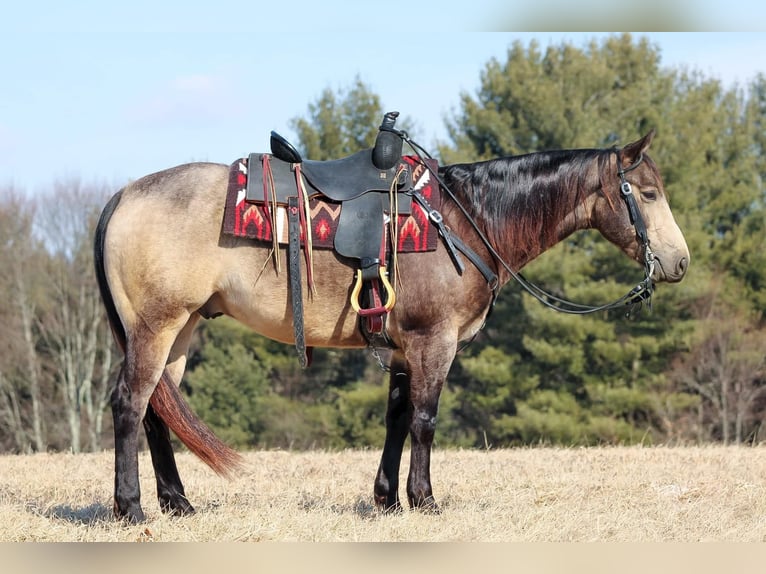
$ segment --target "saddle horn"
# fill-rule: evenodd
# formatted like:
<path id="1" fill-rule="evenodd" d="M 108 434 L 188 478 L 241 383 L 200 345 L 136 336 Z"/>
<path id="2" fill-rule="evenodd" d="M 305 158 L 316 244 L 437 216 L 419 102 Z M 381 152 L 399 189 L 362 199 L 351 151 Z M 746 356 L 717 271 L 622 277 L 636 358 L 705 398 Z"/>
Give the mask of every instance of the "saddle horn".
<path id="1" fill-rule="evenodd" d="M 372 151 L 372 162 L 379 170 L 387 170 L 392 168 L 400 160 L 402 149 L 402 140 L 398 133 L 394 128 L 396 120 L 399 115 L 399 111 L 393 111 L 385 114 L 378 133 L 374 147 Z"/>

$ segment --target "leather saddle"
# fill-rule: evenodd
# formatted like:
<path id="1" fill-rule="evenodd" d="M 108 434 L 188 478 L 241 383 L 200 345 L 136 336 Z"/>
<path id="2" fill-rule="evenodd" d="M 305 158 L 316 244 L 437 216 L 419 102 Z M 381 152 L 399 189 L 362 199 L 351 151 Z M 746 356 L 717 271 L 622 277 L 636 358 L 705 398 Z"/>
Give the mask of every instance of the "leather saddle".
<path id="1" fill-rule="evenodd" d="M 374 148 L 363 150 L 341 159 L 325 161 L 304 160 L 294 146 L 276 132 L 271 132 L 271 154 L 253 153 L 249 155 L 246 201 L 271 206 L 286 205 L 288 216 L 288 260 L 296 346 L 302 366 L 306 366 L 311 361 L 306 349 L 303 330 L 303 314 L 299 264 L 300 239 L 304 239 L 303 250 L 307 260 L 307 276 L 309 288 L 313 288 L 310 240 L 311 228 L 308 200 L 317 199 L 340 204 L 340 215 L 334 241 L 335 252 L 356 262 L 356 280 L 351 293 L 350 304 L 360 317 L 367 319 L 367 332 L 377 335 L 384 329 L 385 316 L 395 304 L 395 293 L 387 271 L 387 219 L 411 213 L 412 205 L 413 178 L 410 165 L 401 159 L 401 141 L 392 131 L 398 112 L 390 112 L 385 116 Z M 371 304 L 363 307 L 362 299 Z M 363 284 L 367 288 L 363 296 Z"/>
<path id="2" fill-rule="evenodd" d="M 394 189 L 400 193 L 410 191 L 412 187 L 412 175 L 408 164 L 401 161 L 389 169 L 379 169 L 372 163 L 372 148 L 360 151 L 341 159 L 323 161 L 303 160 L 295 148 L 280 135 L 272 131 L 271 136 L 272 153 L 269 157 L 270 168 L 273 175 L 277 204 L 287 205 L 287 197 L 296 194 L 296 183 L 295 166 L 299 165 L 307 184 L 308 199 L 323 197 L 336 202 L 348 202 L 370 192 L 389 193 L 395 180 Z M 258 203 L 264 200 L 263 184 L 264 170 L 264 155 L 270 154 L 250 153 L 248 160 L 248 182 L 246 196 L 248 202 Z"/>
<path id="3" fill-rule="evenodd" d="M 324 199 L 341 204 L 341 214 L 334 242 L 336 251 L 341 255 L 358 260 L 367 280 L 375 271 L 366 269 L 378 261 L 384 232 L 384 211 L 388 211 L 391 190 L 398 194 L 397 198 L 399 214 L 411 214 L 412 198 L 406 193 L 413 188 L 412 173 L 409 164 L 400 160 L 390 169 L 379 169 L 372 163 L 372 149 L 363 150 L 341 159 L 324 161 L 304 160 L 291 144 L 276 132 L 271 132 L 271 154 L 251 153 L 248 159 L 248 177 L 245 200 L 252 203 L 264 203 L 275 202 L 286 207 L 290 197 L 298 196 L 297 181 L 298 173 L 302 174 L 308 199 Z"/>

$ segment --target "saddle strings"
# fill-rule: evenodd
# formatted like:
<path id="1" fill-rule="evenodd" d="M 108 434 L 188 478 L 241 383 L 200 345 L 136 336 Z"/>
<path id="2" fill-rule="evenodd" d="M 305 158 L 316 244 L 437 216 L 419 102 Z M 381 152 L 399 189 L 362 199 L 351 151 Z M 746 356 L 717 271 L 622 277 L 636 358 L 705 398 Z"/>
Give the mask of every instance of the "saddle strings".
<path id="1" fill-rule="evenodd" d="M 295 164 L 294 170 L 296 174 L 296 178 L 299 195 L 299 202 L 301 203 L 300 214 L 301 221 L 305 235 L 305 245 L 304 250 L 307 267 L 307 283 L 309 291 L 312 295 L 316 295 L 316 286 L 314 281 L 313 252 L 313 247 L 311 223 L 311 217 L 309 199 L 303 174 L 299 164 Z"/>
<path id="2" fill-rule="evenodd" d="M 274 181 L 274 172 L 271 171 L 271 165 L 268 154 L 263 154 L 262 160 L 263 164 L 263 171 L 268 175 L 267 179 L 263 182 L 263 194 L 264 204 L 271 228 L 272 251 L 274 259 L 274 263 L 277 269 L 277 276 L 282 272 L 282 264 L 279 255 L 279 237 L 277 237 L 277 216 L 279 208 L 277 204 L 277 187 Z M 270 202 L 271 208 L 268 207 Z"/>
<path id="3" fill-rule="evenodd" d="M 399 276 L 398 269 L 398 259 L 399 227 L 398 223 L 399 209 L 399 199 L 397 191 L 397 185 L 400 177 L 405 168 L 404 166 L 400 164 L 389 189 L 389 234 L 392 247 L 392 260 L 391 271 L 392 279 L 391 284 L 396 288 L 396 282 Z"/>

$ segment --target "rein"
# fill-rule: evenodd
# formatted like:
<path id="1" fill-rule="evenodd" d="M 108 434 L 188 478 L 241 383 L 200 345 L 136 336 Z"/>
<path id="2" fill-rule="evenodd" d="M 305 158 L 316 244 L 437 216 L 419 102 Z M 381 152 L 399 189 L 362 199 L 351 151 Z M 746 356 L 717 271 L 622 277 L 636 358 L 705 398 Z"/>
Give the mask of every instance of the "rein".
<path id="1" fill-rule="evenodd" d="M 411 146 L 418 157 L 440 185 L 455 203 L 471 225 L 492 257 L 532 296 L 546 306 L 557 311 L 569 314 L 581 315 L 629 307 L 625 315 L 630 315 L 632 309 L 645 303 L 651 311 L 651 298 L 655 285 L 651 278 L 655 267 L 654 255 L 650 248 L 646 225 L 641 214 L 630 184 L 624 174 L 637 168 L 643 160 L 643 154 L 630 166 L 623 168 L 621 164 L 621 151 L 617 148 L 612 149 L 616 155 L 621 196 L 626 204 L 631 222 L 636 232 L 636 237 L 644 250 L 644 279 L 623 296 L 612 302 L 596 306 L 580 304 L 558 297 L 527 280 L 522 274 L 513 270 L 494 248 L 473 218 L 438 174 L 426 164 L 423 157 L 432 158 L 428 152 L 408 137 L 407 131 L 380 127 L 396 134 Z M 493 293 L 492 306 L 495 301 L 499 287 L 498 281 L 487 278 Z M 445 232 L 454 243 L 456 238 L 446 227 Z M 474 257 L 468 257 L 476 265 Z M 444 241 L 450 241 L 449 237 Z"/>

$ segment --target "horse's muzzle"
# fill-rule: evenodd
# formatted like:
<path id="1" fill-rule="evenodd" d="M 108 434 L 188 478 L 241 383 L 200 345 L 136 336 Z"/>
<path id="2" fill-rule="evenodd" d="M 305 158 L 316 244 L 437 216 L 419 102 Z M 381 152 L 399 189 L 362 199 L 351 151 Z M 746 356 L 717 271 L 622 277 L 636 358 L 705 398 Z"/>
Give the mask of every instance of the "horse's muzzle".
<path id="1" fill-rule="evenodd" d="M 675 256 L 666 257 L 655 254 L 655 261 L 656 263 L 653 278 L 656 281 L 661 281 L 671 283 L 676 283 L 681 281 L 685 276 L 689 266 L 689 262 L 690 258 L 688 254 L 680 253 Z"/>

